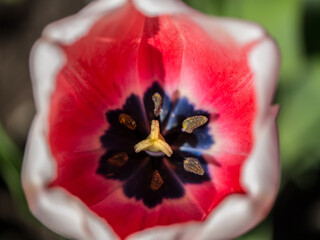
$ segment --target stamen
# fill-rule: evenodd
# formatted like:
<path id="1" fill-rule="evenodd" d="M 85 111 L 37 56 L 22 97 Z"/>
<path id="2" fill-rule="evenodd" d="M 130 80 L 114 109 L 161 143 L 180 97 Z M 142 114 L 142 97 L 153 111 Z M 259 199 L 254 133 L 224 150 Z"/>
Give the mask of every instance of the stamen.
<path id="1" fill-rule="evenodd" d="M 134 146 L 135 152 L 138 153 L 142 151 L 162 152 L 168 156 L 169 158 L 173 153 L 173 151 L 170 146 L 165 141 L 163 137 L 160 133 L 160 129 L 159 122 L 158 120 L 152 120 L 151 127 L 151 131 L 148 137 L 144 140 L 138 143 Z"/>
<path id="2" fill-rule="evenodd" d="M 153 173 L 153 174 L 150 187 L 151 187 L 152 190 L 155 191 L 159 190 L 160 188 L 163 184 L 164 183 L 162 178 L 159 173 L 158 170 L 155 170 Z"/>
<path id="3" fill-rule="evenodd" d="M 183 132 L 191 133 L 197 128 L 205 124 L 208 120 L 209 119 L 205 116 L 198 115 L 200 116 L 195 116 L 186 118 L 183 122 L 182 125 L 183 128 L 182 129 Z"/>
<path id="4" fill-rule="evenodd" d="M 155 93 L 152 97 L 152 99 L 154 103 L 154 114 L 157 118 L 160 114 L 162 101 L 162 98 L 160 94 L 159 93 Z"/>
<path id="5" fill-rule="evenodd" d="M 132 130 L 135 130 L 136 126 L 136 123 L 134 119 L 130 116 L 124 113 L 123 113 L 119 115 L 119 122 L 124 125 L 128 128 Z"/>
<path id="6" fill-rule="evenodd" d="M 128 153 L 122 152 L 114 154 L 111 158 L 110 157 L 107 161 L 114 166 L 119 167 L 121 167 L 125 165 L 129 158 L 127 154 Z"/>
<path id="7" fill-rule="evenodd" d="M 204 170 L 197 159 L 189 157 L 184 160 L 184 167 L 185 171 L 193 173 L 201 176 L 204 175 Z"/>

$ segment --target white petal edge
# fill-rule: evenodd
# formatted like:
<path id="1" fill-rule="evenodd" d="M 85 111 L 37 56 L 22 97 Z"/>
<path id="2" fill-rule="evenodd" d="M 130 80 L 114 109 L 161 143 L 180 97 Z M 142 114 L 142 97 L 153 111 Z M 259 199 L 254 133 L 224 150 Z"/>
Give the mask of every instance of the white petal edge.
<path id="1" fill-rule="evenodd" d="M 48 188 L 47 185 L 55 178 L 56 166 L 51 156 L 50 150 L 47 141 L 48 125 L 48 112 L 51 96 L 54 89 L 56 76 L 61 67 L 65 61 L 65 57 L 58 46 L 40 39 L 35 45 L 32 51 L 31 58 L 31 73 L 33 81 L 34 93 L 37 111 L 37 115 L 34 119 L 29 135 L 22 167 L 22 183 L 30 209 L 39 220 L 51 229 L 66 237 L 80 239 L 118 239 L 112 230 L 103 220 L 93 213 L 77 198 L 60 188 Z"/>
<path id="2" fill-rule="evenodd" d="M 137 9 L 142 13 L 147 16 L 151 17 L 156 16 L 163 14 L 171 14 L 186 13 L 190 12 L 194 10 L 180 0 L 132 0 L 132 1 Z"/>
<path id="3" fill-rule="evenodd" d="M 256 127 L 262 126 L 267 115 L 269 110 L 269 107 L 272 102 L 274 95 L 277 83 L 279 69 L 280 63 L 280 55 L 279 50 L 275 42 L 270 38 L 266 34 L 266 36 L 251 52 L 249 56 L 249 64 L 251 69 L 253 69 L 253 74 L 255 79 L 258 104 L 258 114 Z"/>
<path id="4" fill-rule="evenodd" d="M 243 20 L 229 18 L 208 16 L 200 13 L 197 13 L 189 16 L 210 35 L 214 38 L 218 37 L 214 29 L 218 28 L 228 32 L 233 39 L 239 43 L 244 45 L 254 41 L 262 37 L 266 34 L 264 28 L 255 23 Z"/>
<path id="5" fill-rule="evenodd" d="M 50 24 L 44 29 L 43 34 L 43 38 L 47 39 L 54 42 L 58 42 L 64 44 L 72 44 L 76 40 L 85 35 L 90 29 L 93 24 L 100 18 L 109 12 L 124 5 L 128 0 L 96 0 L 91 3 L 77 14 L 70 16 Z"/>

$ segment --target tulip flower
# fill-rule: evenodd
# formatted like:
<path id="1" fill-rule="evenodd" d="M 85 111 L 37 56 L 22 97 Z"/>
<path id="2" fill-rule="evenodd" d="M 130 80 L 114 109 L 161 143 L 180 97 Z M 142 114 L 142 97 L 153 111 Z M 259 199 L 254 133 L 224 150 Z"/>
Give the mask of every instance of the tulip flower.
<path id="1" fill-rule="evenodd" d="M 273 204 L 279 183 L 278 142 L 276 125 L 277 107 L 271 105 L 276 83 L 279 60 L 277 47 L 261 26 L 243 21 L 206 16 L 188 7 L 178 0 L 99 0 L 92 3 L 78 14 L 49 25 L 33 48 L 31 58 L 31 69 L 37 113 L 31 128 L 24 160 L 22 176 L 23 185 L 31 211 L 44 224 L 61 235 L 74 239 L 231 239 L 248 231 L 265 217 Z"/>

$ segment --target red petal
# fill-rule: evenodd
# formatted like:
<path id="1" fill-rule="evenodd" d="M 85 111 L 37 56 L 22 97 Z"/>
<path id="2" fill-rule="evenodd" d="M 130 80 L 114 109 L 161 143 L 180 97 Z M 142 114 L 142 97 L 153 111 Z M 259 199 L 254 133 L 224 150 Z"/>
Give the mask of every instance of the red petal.
<path id="1" fill-rule="evenodd" d="M 149 209 L 144 206 L 141 201 L 139 202 L 133 199 L 128 200 L 126 196 L 123 193 L 122 189 L 118 189 L 111 194 L 101 202 L 91 207 L 97 214 L 105 219 L 113 228 L 116 233 L 122 238 L 124 238 L 140 229 L 144 229 L 160 225 L 171 225 L 169 224 L 184 222 L 192 220 L 201 220 L 204 214 L 201 208 L 194 202 L 189 201 L 187 197 L 174 201 L 170 200 L 166 200 L 159 206 L 153 209 Z"/>

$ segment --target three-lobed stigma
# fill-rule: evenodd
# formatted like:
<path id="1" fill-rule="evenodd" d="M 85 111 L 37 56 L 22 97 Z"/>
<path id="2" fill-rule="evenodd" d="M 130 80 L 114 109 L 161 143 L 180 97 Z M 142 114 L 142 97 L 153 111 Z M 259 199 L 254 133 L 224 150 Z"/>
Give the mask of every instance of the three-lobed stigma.
<path id="1" fill-rule="evenodd" d="M 159 121 L 157 120 L 152 120 L 151 127 L 151 131 L 148 137 L 134 146 L 135 152 L 138 153 L 142 151 L 161 152 L 168 156 L 169 158 L 173 154 L 173 150 L 171 149 L 170 145 L 167 144 L 160 132 L 160 128 Z"/>

